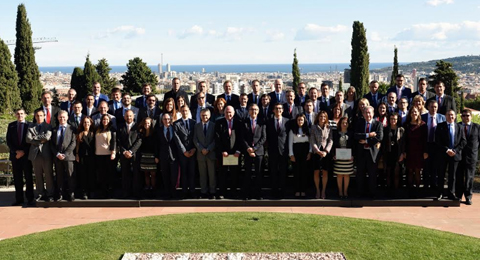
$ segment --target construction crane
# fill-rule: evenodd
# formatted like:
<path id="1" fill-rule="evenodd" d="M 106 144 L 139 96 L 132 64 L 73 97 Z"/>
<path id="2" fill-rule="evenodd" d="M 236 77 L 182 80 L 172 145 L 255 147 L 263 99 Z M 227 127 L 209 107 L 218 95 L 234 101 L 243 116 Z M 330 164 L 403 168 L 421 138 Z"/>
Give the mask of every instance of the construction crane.
<path id="1" fill-rule="evenodd" d="M 32 38 L 32 42 L 35 44 L 36 43 L 56 42 L 58 42 L 58 40 L 54 37 L 50 38 L 44 37 L 40 37 L 42 38 Z M 7 40 L 6 43 L 8 45 L 14 45 L 16 44 L 16 40 Z M 38 50 L 42 48 L 43 47 L 37 46 L 33 46 L 34 50 Z"/>

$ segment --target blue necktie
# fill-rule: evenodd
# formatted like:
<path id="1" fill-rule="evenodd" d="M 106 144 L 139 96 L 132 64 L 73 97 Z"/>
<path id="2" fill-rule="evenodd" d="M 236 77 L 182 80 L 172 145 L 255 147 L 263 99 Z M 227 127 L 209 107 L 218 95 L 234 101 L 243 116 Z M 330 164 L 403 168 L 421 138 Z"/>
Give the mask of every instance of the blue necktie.
<path id="1" fill-rule="evenodd" d="M 448 124 L 449 128 L 449 133 L 450 141 L 449 148 L 452 149 L 453 149 L 454 145 L 454 137 L 453 128 L 453 124 Z"/>

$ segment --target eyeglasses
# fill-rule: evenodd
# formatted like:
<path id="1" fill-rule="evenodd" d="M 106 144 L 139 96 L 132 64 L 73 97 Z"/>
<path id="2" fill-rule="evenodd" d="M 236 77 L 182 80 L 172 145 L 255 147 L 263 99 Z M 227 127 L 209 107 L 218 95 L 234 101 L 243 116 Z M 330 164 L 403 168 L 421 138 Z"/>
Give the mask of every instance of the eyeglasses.
<path id="1" fill-rule="evenodd" d="M 469 117 L 471 115 L 468 114 L 464 114 L 466 115 L 461 115 L 461 117 Z"/>

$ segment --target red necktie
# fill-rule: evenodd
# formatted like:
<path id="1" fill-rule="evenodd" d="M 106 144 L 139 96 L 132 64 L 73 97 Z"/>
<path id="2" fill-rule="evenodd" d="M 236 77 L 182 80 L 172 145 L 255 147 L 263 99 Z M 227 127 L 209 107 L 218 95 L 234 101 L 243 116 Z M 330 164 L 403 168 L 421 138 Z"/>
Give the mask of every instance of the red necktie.
<path id="1" fill-rule="evenodd" d="M 468 135 L 468 127 L 467 129 L 468 125 L 465 125 L 464 128 L 465 133 L 465 137 L 469 136 Z"/>
<path id="2" fill-rule="evenodd" d="M 367 122 L 366 131 L 367 135 L 370 131 L 370 124 L 371 123 Z M 369 149 L 369 147 L 370 147 L 368 143 L 367 142 L 364 146 L 365 149 Z"/>
<path id="3" fill-rule="evenodd" d="M 291 116 L 292 112 L 292 105 L 289 105 L 289 113 Z"/>

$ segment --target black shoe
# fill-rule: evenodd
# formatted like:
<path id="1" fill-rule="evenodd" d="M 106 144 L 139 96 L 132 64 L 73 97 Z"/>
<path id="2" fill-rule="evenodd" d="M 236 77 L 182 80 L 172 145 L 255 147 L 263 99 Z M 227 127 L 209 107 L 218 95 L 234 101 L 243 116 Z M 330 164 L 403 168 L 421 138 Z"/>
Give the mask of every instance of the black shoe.
<path id="1" fill-rule="evenodd" d="M 71 202 L 75 200 L 75 196 L 74 193 L 71 193 L 68 199 L 68 201 L 70 201 Z"/>
<path id="2" fill-rule="evenodd" d="M 459 201 L 460 199 L 454 195 L 450 195 L 449 194 L 448 199 L 455 201 Z"/>
<path id="3" fill-rule="evenodd" d="M 86 193 L 83 193 L 82 198 L 84 200 L 88 200 L 88 197 Z"/>
<path id="4" fill-rule="evenodd" d="M 13 206 L 20 206 L 24 204 L 24 202 L 22 201 L 15 201 L 15 202 L 10 205 Z"/>
<path id="5" fill-rule="evenodd" d="M 40 193 L 35 200 L 38 202 L 38 201 L 42 200 L 42 196 L 43 197 Z"/>
<path id="6" fill-rule="evenodd" d="M 211 193 L 208 197 L 209 200 L 211 200 L 215 199 L 215 196 L 212 194 Z"/>
<path id="7" fill-rule="evenodd" d="M 36 206 L 35 200 L 31 200 L 27 202 L 27 206 Z"/>
<path id="8" fill-rule="evenodd" d="M 472 200 L 468 198 L 467 197 L 465 204 L 468 205 L 472 205 Z"/>

